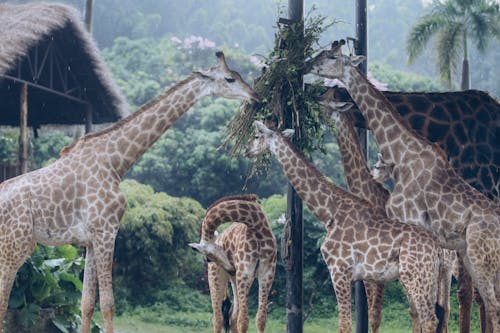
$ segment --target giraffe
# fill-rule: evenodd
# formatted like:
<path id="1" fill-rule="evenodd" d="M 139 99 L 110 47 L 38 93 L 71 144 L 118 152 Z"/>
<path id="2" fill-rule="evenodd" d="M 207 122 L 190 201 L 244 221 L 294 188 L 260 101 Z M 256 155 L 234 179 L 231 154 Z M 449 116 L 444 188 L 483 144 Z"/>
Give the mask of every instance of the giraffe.
<path id="1" fill-rule="evenodd" d="M 256 325 L 258 333 L 264 333 L 267 319 L 267 302 L 275 274 L 277 255 L 277 248 L 276 241 L 270 225 L 261 207 L 257 201 L 258 197 L 253 195 L 223 197 L 208 208 L 202 224 L 200 244 L 191 243 L 190 246 L 199 251 L 209 258 L 208 274 L 213 313 L 213 333 L 219 333 L 222 327 L 223 315 L 221 310 L 223 298 L 230 280 L 234 296 L 234 305 L 230 323 L 232 332 L 246 333 L 248 329 L 248 316 L 247 299 L 250 287 L 256 277 L 259 281 L 259 303 L 256 318 Z M 228 222 L 240 222 L 233 224 L 215 239 L 215 232 L 218 226 Z"/>
<path id="2" fill-rule="evenodd" d="M 114 302 L 111 273 L 115 239 L 126 204 L 126 199 L 119 189 L 121 178 L 138 158 L 184 113 L 199 99 L 211 95 L 243 99 L 258 99 L 253 91 L 242 79 L 239 74 L 229 69 L 222 52 L 216 52 L 218 63 L 208 70 L 194 73 L 167 91 L 159 98 L 143 106 L 140 110 L 99 132 L 88 134 L 62 150 L 60 158 L 47 167 L 30 172 L 4 182 L 0 186 L 0 303 L 0 324 L 4 318 L 12 285 L 17 271 L 38 243 L 45 245 L 60 245 L 70 243 L 85 246 L 86 258 L 81 305 L 82 317 L 82 333 L 89 333 L 91 319 L 94 309 L 97 281 L 99 286 L 100 306 L 104 321 L 106 333 L 113 333 Z"/>
<path id="3" fill-rule="evenodd" d="M 438 143 L 447 154 L 451 165 L 465 181 L 493 200 L 500 203 L 500 160 L 496 157 L 500 155 L 500 104 L 485 92 L 476 90 L 467 90 L 455 92 L 404 92 L 382 91 L 384 95 L 391 103 L 402 117 L 403 121 L 420 135 L 433 142 Z M 485 321 L 484 312 L 484 305 L 477 291 L 472 286 L 470 277 L 459 259 L 454 269 L 454 274 L 458 281 L 457 295 L 460 309 L 460 332 L 465 333 L 470 331 L 470 317 L 473 295 L 479 308 L 481 332 L 484 332 Z M 365 121 L 353 101 L 344 88 L 334 87 L 333 94 L 339 102 L 352 103 L 351 111 L 355 112 L 356 126 L 361 127 L 366 127 Z"/>
<path id="4" fill-rule="evenodd" d="M 440 331 L 442 308 L 437 302 L 437 282 L 440 272 L 440 259 L 442 251 L 432 233 L 418 226 L 394 222 L 387 219 L 385 212 L 366 201 L 344 190 L 327 180 L 287 139 L 294 135 L 294 130 L 286 130 L 280 133 L 267 128 L 263 123 L 255 121 L 256 134 L 246 151 L 247 157 L 254 157 L 269 151 L 275 156 L 289 181 L 303 201 L 319 221 L 323 223 L 327 231 L 327 235 L 321 247 L 321 252 L 329 270 L 336 294 L 339 311 L 339 329 L 341 333 L 351 332 L 352 327 L 351 314 L 351 283 L 357 280 L 361 280 L 384 283 L 398 278 L 405 288 L 413 313 L 418 314 L 414 323 L 414 332 L 433 332 Z"/>
<path id="5" fill-rule="evenodd" d="M 450 162 L 454 169 L 471 185 L 495 201 L 500 202 L 500 140 L 500 104 L 493 98 L 485 92 L 476 90 L 468 90 L 464 91 L 444 92 L 404 92 L 382 91 L 383 95 L 387 98 L 401 116 L 403 121 L 420 135 L 433 142 L 438 143 L 447 154 Z M 334 87 L 334 95 L 340 102 L 353 103 L 351 110 L 356 113 L 356 127 L 367 127 L 358 109 L 344 88 Z"/>
<path id="6" fill-rule="evenodd" d="M 337 142 L 341 156 L 344 168 L 344 172 L 350 192 L 355 195 L 366 200 L 374 206 L 383 211 L 390 194 L 388 190 L 384 188 L 383 183 L 373 179 L 364 156 L 354 125 L 355 121 L 353 113 L 344 112 L 353 107 L 353 103 L 340 101 L 335 98 L 335 89 L 329 88 L 326 93 L 321 96 L 319 103 L 323 106 L 323 110 L 334 120 L 335 124 Z M 449 296 L 453 265 L 456 256 L 454 251 L 444 250 L 441 265 L 442 272 L 440 281 L 438 298 L 443 307 L 443 332 L 447 332 L 447 325 L 450 313 Z M 365 282 L 365 287 L 367 295 L 369 321 L 372 333 L 378 331 L 382 318 L 382 311 L 383 295 L 385 287 L 384 283 L 373 284 L 369 282 Z"/>
<path id="7" fill-rule="evenodd" d="M 480 295 L 484 302 L 486 321 L 486 332 L 500 333 L 500 206 L 467 183 L 453 170 L 445 154 L 437 145 L 418 135 L 404 123 L 392 104 L 357 70 L 356 66 L 366 58 L 362 56 L 346 56 L 341 53 L 341 43 L 336 43 L 331 50 L 321 52 L 311 62 L 310 72 L 323 77 L 340 80 L 345 86 L 366 120 L 369 128 L 373 131 L 375 140 L 385 161 L 392 166 L 392 176 L 396 184 L 386 206 L 387 215 L 394 219 L 424 226 L 433 231 L 443 247 L 456 250 Z"/>

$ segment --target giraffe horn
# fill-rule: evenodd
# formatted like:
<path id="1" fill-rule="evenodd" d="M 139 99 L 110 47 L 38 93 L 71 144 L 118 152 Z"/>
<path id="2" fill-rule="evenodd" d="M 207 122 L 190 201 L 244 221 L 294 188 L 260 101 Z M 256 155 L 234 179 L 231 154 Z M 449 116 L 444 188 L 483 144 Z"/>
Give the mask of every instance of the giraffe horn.
<path id="1" fill-rule="evenodd" d="M 229 70 L 229 68 L 226 62 L 224 53 L 221 51 L 217 51 L 215 54 L 218 59 L 219 64 L 225 68 Z"/>

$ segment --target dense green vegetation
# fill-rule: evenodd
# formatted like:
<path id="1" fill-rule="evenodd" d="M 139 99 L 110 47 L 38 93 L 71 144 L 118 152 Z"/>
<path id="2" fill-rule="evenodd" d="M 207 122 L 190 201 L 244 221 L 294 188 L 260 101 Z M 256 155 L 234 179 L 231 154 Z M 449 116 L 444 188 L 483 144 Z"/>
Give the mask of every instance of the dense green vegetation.
<path id="1" fill-rule="evenodd" d="M 187 243 L 197 240 L 204 208 L 219 197 L 244 191 L 259 194 L 279 243 L 282 230 L 281 217 L 285 210 L 286 179 L 274 161 L 259 175 L 246 179 L 252 162 L 240 156 L 230 158 L 228 152 L 232 146 L 221 148 L 226 138 L 226 127 L 239 109 L 239 102 L 209 98 L 198 104 L 175 124 L 131 169 L 121 187 L 128 200 L 128 205 L 116 243 L 114 273 L 114 290 L 119 314 L 181 327 L 198 328 L 210 325 L 207 314 L 210 310 L 205 268 L 202 258 L 188 249 Z M 276 3 L 265 0 L 243 1 L 218 0 L 209 6 L 202 0 L 168 1 L 97 0 L 95 5 L 94 33 L 107 63 L 133 111 L 196 69 L 205 68 L 216 62 L 213 54 L 216 49 L 224 50 L 229 64 L 251 83 L 260 73 L 259 57 L 250 54 L 266 54 L 272 48 L 276 16 L 286 16 L 286 11 Z M 423 6 L 419 1 L 379 0 L 370 2 L 369 14 L 370 34 L 370 72 L 377 80 L 387 84 L 389 90 L 422 91 L 443 89 L 437 80 L 428 77 L 435 69 L 428 66 L 429 51 L 411 68 L 416 73 L 408 73 L 404 48 L 405 33 L 422 12 Z M 61 248 L 38 247 L 31 259 L 20 269 L 9 307 L 26 312 L 27 326 L 38 308 L 56 304 L 61 308 L 62 321 L 78 323 L 80 280 L 83 267 L 82 251 L 69 246 Z M 304 290 L 306 311 L 310 319 L 329 318 L 335 313 L 336 305 L 333 289 L 319 250 L 325 231 L 311 214 L 305 213 L 305 269 Z M 325 45 L 334 39 L 354 34 L 354 19 L 352 1 L 322 1 L 315 1 L 319 13 L 344 21 L 326 31 L 319 43 Z M 39 138 L 32 140 L 32 167 L 37 168 L 45 165 L 58 156 L 58 151 L 75 138 L 49 129 L 41 129 Z M 344 186 L 343 172 L 338 149 L 332 134 L 327 131 L 322 139 L 324 151 L 311 153 L 314 164 L 337 184 Z M 486 89 L 499 96 L 500 84 L 495 73 L 487 68 L 499 58 L 498 42 L 489 54 L 480 58 L 471 49 L 471 61 L 477 68 L 472 77 L 472 87 Z M 395 282 L 388 287 L 385 299 L 384 321 L 395 327 L 409 327 L 406 299 L 400 286 Z M 277 273 L 271 297 L 270 317 L 283 325 L 285 304 L 283 263 L 279 259 Z M 0 139 L 0 161 L 15 162 L 17 154 L 17 132 L 3 130 Z M 256 288 L 252 292 L 250 308 L 255 308 Z M 82 8 L 81 0 L 62 1 Z"/>

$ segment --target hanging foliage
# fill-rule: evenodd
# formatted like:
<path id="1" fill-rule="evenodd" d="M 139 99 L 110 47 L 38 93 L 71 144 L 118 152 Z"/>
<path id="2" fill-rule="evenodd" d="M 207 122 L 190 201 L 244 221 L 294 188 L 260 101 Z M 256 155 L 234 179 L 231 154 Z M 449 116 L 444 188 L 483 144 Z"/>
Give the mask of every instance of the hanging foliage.
<path id="1" fill-rule="evenodd" d="M 290 128 L 296 128 L 295 145 L 307 155 L 316 150 L 322 150 L 324 133 L 331 126 L 331 122 L 320 109 L 319 105 L 316 101 L 318 97 L 324 90 L 324 86 L 320 83 L 304 86 L 302 79 L 305 69 L 306 60 L 321 49 L 319 42 L 320 35 L 335 22 L 326 23 L 326 16 L 316 16 L 312 17 L 309 13 L 305 21 L 291 22 L 284 20 L 279 21 L 276 28 L 274 49 L 264 61 L 265 65 L 260 76 L 254 83 L 254 89 L 261 98 L 261 102 L 246 103 L 241 106 L 239 111 L 228 126 L 226 143 L 233 141 L 232 155 L 237 155 L 242 152 L 253 136 L 254 129 L 253 124 L 254 120 L 265 121 L 268 126 L 274 126 L 279 130 Z M 269 156 L 262 156 L 255 161 L 250 174 L 254 173 L 263 167 L 268 166 Z"/>

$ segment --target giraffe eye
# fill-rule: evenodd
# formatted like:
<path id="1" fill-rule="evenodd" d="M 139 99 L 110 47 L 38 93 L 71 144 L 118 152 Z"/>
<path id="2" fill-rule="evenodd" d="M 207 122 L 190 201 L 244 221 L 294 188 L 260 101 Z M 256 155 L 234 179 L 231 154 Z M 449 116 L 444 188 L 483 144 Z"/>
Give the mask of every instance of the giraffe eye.
<path id="1" fill-rule="evenodd" d="M 228 83 L 232 83 L 236 81 L 234 78 L 230 77 L 225 77 L 225 79 Z"/>

